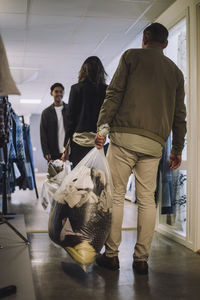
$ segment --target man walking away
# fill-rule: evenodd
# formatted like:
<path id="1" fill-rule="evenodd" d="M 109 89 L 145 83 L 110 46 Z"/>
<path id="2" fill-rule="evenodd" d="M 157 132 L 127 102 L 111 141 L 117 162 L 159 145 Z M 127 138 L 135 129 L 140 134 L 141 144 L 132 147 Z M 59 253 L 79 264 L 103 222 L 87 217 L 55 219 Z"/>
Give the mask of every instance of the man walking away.
<path id="1" fill-rule="evenodd" d="M 112 222 L 110 234 L 105 245 L 105 253 L 97 258 L 97 264 L 108 269 L 115 270 L 119 268 L 118 249 L 121 242 L 121 235 L 124 201 L 127 183 L 133 169 L 136 182 L 136 193 L 138 208 L 137 240 L 135 246 L 133 257 L 133 269 L 140 274 L 148 274 L 148 259 L 155 226 L 156 212 L 155 198 L 156 180 L 159 161 L 161 157 L 163 147 L 171 131 L 173 132 L 172 146 L 170 158 L 171 170 L 179 167 L 181 163 L 181 155 L 184 145 L 184 139 L 186 132 L 186 109 L 184 103 L 184 81 L 183 74 L 175 64 L 163 54 L 163 50 L 167 45 L 168 31 L 162 24 L 153 23 L 143 31 L 143 38 L 142 49 L 129 49 L 122 56 L 119 65 L 109 86 L 100 113 L 98 121 L 98 132 L 96 138 L 96 147 L 101 149 L 106 139 L 100 136 L 101 129 L 108 125 L 110 126 L 110 144 L 107 156 L 114 185 Z"/>

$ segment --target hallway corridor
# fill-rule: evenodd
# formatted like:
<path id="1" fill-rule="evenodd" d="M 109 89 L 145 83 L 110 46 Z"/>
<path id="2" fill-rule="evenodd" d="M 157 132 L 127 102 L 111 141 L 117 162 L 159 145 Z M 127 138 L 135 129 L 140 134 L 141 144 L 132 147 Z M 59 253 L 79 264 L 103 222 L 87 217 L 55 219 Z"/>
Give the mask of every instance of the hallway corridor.
<path id="1" fill-rule="evenodd" d="M 149 276 L 143 276 L 133 273 L 132 268 L 132 257 L 133 249 L 136 239 L 136 230 L 128 230 L 130 220 L 125 221 L 122 239 L 119 256 L 120 262 L 120 270 L 114 272 L 101 268 L 95 264 L 88 269 L 86 273 L 73 261 L 65 251 L 55 244 L 49 239 L 47 231 L 48 217 L 48 212 L 44 211 L 39 200 L 35 200 L 35 191 L 16 191 L 9 201 L 8 211 L 24 215 L 28 239 L 30 243 L 29 247 L 36 298 L 38 300 L 54 300 L 58 299 L 81 300 L 115 300 L 200 300 L 200 256 L 187 248 L 176 243 L 155 232 L 149 262 Z M 37 184 L 40 196 L 43 179 L 37 176 Z M 126 204 L 127 213 L 125 213 L 126 218 L 130 217 L 131 203 Z M 135 214 L 133 224 L 135 227 L 136 221 L 136 216 Z M 9 299 L 15 299 L 13 294 Z M 18 269 L 20 273 L 20 265 Z"/>
<path id="2" fill-rule="evenodd" d="M 51 242 L 46 233 L 28 234 L 28 237 L 31 243 L 30 250 L 36 296 L 36 300 L 52 300 L 59 299 L 82 300 L 86 299 L 89 300 L 112 300 L 110 299 L 120 300 L 200 300 L 200 256 L 184 247 L 163 237 L 162 235 L 155 233 L 149 263 L 149 276 L 143 276 L 134 274 L 132 270 L 132 250 L 136 237 L 136 231 L 123 231 L 123 241 L 120 250 L 120 271 L 111 271 L 98 267 L 96 264 L 90 267 L 86 273 L 75 263 L 72 260 L 66 252 Z"/>

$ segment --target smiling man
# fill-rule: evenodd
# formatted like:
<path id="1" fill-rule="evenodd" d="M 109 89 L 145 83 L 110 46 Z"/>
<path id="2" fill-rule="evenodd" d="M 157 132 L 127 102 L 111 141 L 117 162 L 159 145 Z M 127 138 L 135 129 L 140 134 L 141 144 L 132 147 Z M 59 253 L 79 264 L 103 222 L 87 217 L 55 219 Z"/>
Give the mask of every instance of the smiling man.
<path id="1" fill-rule="evenodd" d="M 50 89 L 50 93 L 54 100 L 53 104 L 46 108 L 42 113 L 40 125 L 40 134 L 42 150 L 45 158 L 48 161 L 58 159 L 60 159 L 62 154 L 64 150 L 64 145 L 65 133 L 67 125 L 67 105 L 62 101 L 64 93 L 64 86 L 60 83 L 54 83 Z"/>

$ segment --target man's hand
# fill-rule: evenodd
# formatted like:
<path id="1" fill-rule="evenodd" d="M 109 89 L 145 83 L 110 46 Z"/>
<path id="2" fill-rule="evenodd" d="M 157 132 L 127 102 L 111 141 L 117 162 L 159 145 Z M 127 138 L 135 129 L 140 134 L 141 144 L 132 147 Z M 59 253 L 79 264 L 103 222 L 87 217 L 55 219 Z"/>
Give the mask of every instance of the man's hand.
<path id="1" fill-rule="evenodd" d="M 181 164 L 182 160 L 182 156 L 180 155 L 170 154 L 170 169 L 174 170 L 178 168 Z"/>
<path id="2" fill-rule="evenodd" d="M 95 142 L 97 149 L 102 149 L 106 141 L 106 137 L 105 136 L 101 136 L 97 133 L 96 137 L 95 138 Z"/>
<path id="3" fill-rule="evenodd" d="M 66 149 L 63 153 L 61 157 L 61 159 L 64 163 L 67 159 L 68 161 L 68 149 Z"/>
<path id="4" fill-rule="evenodd" d="M 51 154 L 46 154 L 45 157 L 45 159 L 49 162 L 51 159 Z"/>

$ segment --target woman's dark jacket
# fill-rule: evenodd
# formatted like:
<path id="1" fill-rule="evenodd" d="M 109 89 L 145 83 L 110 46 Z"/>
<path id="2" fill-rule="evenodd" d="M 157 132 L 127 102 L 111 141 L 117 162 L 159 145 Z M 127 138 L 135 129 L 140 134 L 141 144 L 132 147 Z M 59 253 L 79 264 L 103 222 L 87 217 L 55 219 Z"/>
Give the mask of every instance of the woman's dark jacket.
<path id="1" fill-rule="evenodd" d="M 43 111 L 41 116 L 40 129 L 40 133 L 41 145 L 44 156 L 47 154 L 51 154 L 52 157 L 59 157 L 60 153 L 58 143 L 58 125 L 56 112 L 53 104 L 52 104 Z M 68 105 L 63 102 L 63 108 L 62 112 L 65 131 L 65 133 L 67 129 L 68 109 Z"/>
<path id="2" fill-rule="evenodd" d="M 65 144 L 67 144 L 68 140 L 73 138 L 72 137 L 75 132 L 97 132 L 97 122 L 101 106 L 103 103 L 105 97 L 107 85 L 105 84 L 99 84 L 99 85 L 92 83 L 88 80 L 83 81 L 85 82 L 81 82 L 71 86 L 70 96 L 69 97 L 68 110 L 69 114 L 68 119 L 68 126 L 66 132 Z"/>

